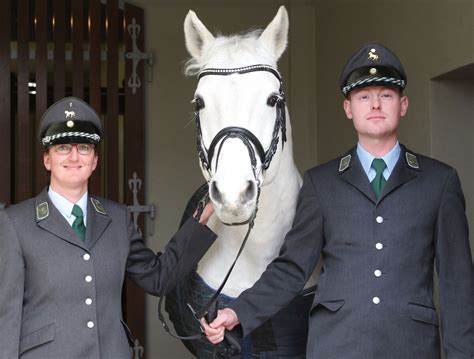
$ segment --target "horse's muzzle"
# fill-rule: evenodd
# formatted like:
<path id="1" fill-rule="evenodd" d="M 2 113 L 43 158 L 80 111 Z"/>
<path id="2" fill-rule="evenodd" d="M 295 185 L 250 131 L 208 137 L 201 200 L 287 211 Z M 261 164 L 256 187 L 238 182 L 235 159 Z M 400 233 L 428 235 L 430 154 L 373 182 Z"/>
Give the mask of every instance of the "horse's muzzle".
<path id="1" fill-rule="evenodd" d="M 250 218 L 255 210 L 258 193 L 258 186 L 256 181 L 250 180 L 243 183 L 239 190 L 236 191 L 234 187 L 230 189 L 225 188 L 225 185 L 216 180 L 211 180 L 209 188 L 209 194 L 211 199 L 215 206 L 216 213 L 221 221 L 225 223 L 246 223 Z"/>

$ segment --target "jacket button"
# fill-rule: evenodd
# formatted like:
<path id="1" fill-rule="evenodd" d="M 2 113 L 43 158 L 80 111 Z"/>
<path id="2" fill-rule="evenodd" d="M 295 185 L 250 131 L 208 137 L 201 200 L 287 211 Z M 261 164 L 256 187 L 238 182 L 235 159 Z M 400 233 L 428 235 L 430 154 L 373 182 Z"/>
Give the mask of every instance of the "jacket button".
<path id="1" fill-rule="evenodd" d="M 379 304 L 380 302 L 380 298 L 378 297 L 373 297 L 372 300 L 374 304 Z"/>
<path id="2" fill-rule="evenodd" d="M 91 305 L 92 303 L 92 299 L 90 298 L 86 298 L 85 301 L 86 306 L 87 305 Z"/>
<path id="3" fill-rule="evenodd" d="M 376 242 L 375 247 L 377 250 L 381 250 L 383 248 L 383 244 L 379 242 L 380 243 L 377 243 Z"/>
<path id="4" fill-rule="evenodd" d="M 92 276 L 88 275 L 85 277 L 85 281 L 89 283 L 90 282 L 92 281 Z"/>
<path id="5" fill-rule="evenodd" d="M 91 329 L 94 327 L 94 322 L 90 321 L 88 322 L 87 323 L 87 327 Z"/>
<path id="6" fill-rule="evenodd" d="M 381 216 L 377 216 L 376 218 L 376 222 L 380 224 L 384 221 L 384 218 Z"/>
<path id="7" fill-rule="evenodd" d="M 83 259 L 86 261 L 90 260 L 90 255 L 87 253 L 86 252 L 83 256 Z"/>
<path id="8" fill-rule="evenodd" d="M 374 275 L 377 277 L 381 277 L 382 273 L 381 271 L 377 269 L 377 270 L 374 271 Z"/>

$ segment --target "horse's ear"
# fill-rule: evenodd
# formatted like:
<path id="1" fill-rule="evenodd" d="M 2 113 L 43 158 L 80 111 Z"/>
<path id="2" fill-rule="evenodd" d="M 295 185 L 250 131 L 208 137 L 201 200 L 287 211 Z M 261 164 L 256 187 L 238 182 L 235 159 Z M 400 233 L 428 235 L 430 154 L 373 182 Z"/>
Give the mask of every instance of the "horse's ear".
<path id="1" fill-rule="evenodd" d="M 280 7 L 276 15 L 266 28 L 261 35 L 259 39 L 268 50 L 278 59 L 286 49 L 287 43 L 289 22 L 287 10 L 284 6 L 280 6 Z"/>
<path id="2" fill-rule="evenodd" d="M 184 22 L 184 27 L 185 39 L 186 47 L 188 51 L 193 58 L 199 58 L 202 56 L 204 48 L 208 45 L 214 40 L 214 36 L 212 34 L 205 26 L 200 20 L 197 16 L 193 10 L 189 10 Z"/>

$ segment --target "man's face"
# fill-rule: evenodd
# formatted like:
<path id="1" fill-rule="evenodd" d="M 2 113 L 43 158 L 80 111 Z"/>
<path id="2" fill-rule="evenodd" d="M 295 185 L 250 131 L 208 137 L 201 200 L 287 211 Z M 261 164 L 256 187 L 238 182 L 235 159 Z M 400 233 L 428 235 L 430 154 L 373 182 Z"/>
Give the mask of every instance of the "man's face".
<path id="1" fill-rule="evenodd" d="M 344 100 L 343 106 L 347 117 L 352 120 L 359 137 L 359 141 L 368 140 L 386 140 L 388 141 L 396 139 L 400 118 L 406 114 L 408 106 L 408 98 L 405 96 L 401 96 L 399 91 L 393 88 L 380 86 L 370 86 L 351 91 L 348 99 Z"/>
<path id="2" fill-rule="evenodd" d="M 85 153 L 85 146 L 94 146 L 81 144 L 75 145 L 63 145 L 59 144 L 51 147 L 44 154 L 44 167 L 51 172 L 51 186 L 55 189 L 87 190 L 88 179 L 97 166 L 98 156 L 93 148 L 88 154 L 79 153 L 78 146 L 80 146 L 81 152 Z M 69 148 L 70 152 L 65 154 Z"/>

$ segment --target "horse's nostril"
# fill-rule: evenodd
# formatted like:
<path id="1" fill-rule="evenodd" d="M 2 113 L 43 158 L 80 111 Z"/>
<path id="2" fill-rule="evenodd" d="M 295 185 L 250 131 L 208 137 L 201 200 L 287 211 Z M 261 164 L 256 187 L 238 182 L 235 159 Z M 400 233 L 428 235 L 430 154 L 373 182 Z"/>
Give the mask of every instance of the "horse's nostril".
<path id="1" fill-rule="evenodd" d="M 210 196 L 213 201 L 218 203 L 222 203 L 222 198 L 218 187 L 216 181 L 211 181 L 211 183 L 209 191 Z"/>
<path id="2" fill-rule="evenodd" d="M 254 200 L 256 196 L 257 187 L 255 182 L 249 180 L 247 183 L 247 187 L 244 193 L 244 196 L 245 202 L 249 202 Z"/>

